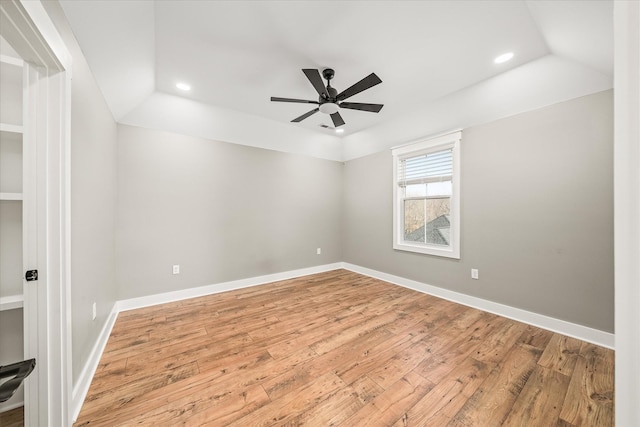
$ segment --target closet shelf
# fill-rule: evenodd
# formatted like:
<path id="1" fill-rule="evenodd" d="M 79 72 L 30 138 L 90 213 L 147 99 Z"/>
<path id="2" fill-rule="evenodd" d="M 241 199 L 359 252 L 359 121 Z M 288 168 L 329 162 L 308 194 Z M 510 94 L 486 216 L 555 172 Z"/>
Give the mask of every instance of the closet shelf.
<path id="1" fill-rule="evenodd" d="M 10 200 L 19 201 L 23 200 L 23 194 L 21 193 L 9 193 L 1 192 L 0 195 L 0 200 Z"/>
<path id="2" fill-rule="evenodd" d="M 23 295 L 11 295 L 13 296 L 0 297 L 0 311 L 4 311 L 9 310 L 21 308 L 23 307 Z"/>
<path id="3" fill-rule="evenodd" d="M 24 66 L 24 61 L 21 59 L 6 55 L 0 54 L 0 62 L 2 63 L 14 65 L 20 67 Z"/>
<path id="4" fill-rule="evenodd" d="M 0 123 L 0 132 L 4 132 L 22 134 L 23 132 L 23 127 L 19 125 L 16 125 L 4 123 Z"/>

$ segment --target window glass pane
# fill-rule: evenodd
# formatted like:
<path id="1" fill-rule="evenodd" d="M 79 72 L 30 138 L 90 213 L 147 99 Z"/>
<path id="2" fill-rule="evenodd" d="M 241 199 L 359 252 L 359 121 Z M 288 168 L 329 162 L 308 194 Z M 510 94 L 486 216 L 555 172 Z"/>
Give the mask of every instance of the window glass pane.
<path id="1" fill-rule="evenodd" d="M 444 181 L 442 182 L 438 182 L 415 184 L 409 184 L 404 187 L 404 197 L 447 196 L 452 196 L 452 181 Z"/>
<path id="2" fill-rule="evenodd" d="M 404 200 L 404 230 L 405 240 L 424 243 L 424 233 L 421 231 L 424 223 L 426 203 L 424 198 L 419 200 Z"/>
<path id="3" fill-rule="evenodd" d="M 407 200 L 404 201 L 404 241 L 415 242 L 437 245 L 449 246 L 450 242 L 450 198 L 446 198 Z"/>

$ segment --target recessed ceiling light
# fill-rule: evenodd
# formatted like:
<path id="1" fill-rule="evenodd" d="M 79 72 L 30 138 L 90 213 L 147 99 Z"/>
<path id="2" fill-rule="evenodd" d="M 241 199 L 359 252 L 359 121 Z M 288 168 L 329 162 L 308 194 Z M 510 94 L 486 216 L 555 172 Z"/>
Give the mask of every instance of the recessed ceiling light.
<path id="1" fill-rule="evenodd" d="M 185 83 L 180 82 L 176 84 L 176 88 L 177 88 L 183 91 L 189 91 L 191 90 L 191 86 L 190 85 Z"/>
<path id="2" fill-rule="evenodd" d="M 344 131 L 344 129 L 342 128 L 339 128 L 335 129 L 335 132 L 338 133 L 343 133 Z"/>
<path id="3" fill-rule="evenodd" d="M 512 52 L 508 52 L 503 54 L 502 54 L 497 57 L 494 59 L 494 63 L 498 64 L 506 62 L 512 59 L 514 55 L 514 53 Z"/>

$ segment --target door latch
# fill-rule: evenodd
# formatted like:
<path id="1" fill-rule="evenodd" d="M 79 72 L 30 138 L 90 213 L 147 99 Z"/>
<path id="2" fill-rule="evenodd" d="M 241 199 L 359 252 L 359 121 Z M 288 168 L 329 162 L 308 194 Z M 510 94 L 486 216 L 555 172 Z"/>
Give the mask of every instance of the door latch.
<path id="1" fill-rule="evenodd" d="M 27 281 L 34 281 L 38 280 L 38 271 L 36 270 L 28 270 L 25 275 L 26 282 Z"/>

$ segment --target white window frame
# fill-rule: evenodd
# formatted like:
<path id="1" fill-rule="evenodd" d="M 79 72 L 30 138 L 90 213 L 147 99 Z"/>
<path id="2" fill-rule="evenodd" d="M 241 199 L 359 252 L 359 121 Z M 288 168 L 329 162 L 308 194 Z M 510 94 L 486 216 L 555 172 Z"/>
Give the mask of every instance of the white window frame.
<path id="1" fill-rule="evenodd" d="M 393 249 L 451 258 L 460 259 L 460 239 L 461 235 L 460 218 L 460 184 L 461 178 L 460 155 L 460 149 L 461 131 L 413 143 L 392 149 L 393 171 Z M 398 165 L 400 160 L 417 155 L 445 150 L 445 149 L 452 148 L 452 194 L 450 200 L 450 245 L 446 247 L 430 244 L 415 242 L 404 241 L 404 219 L 403 204 L 404 198 L 399 190 L 398 173 Z"/>

